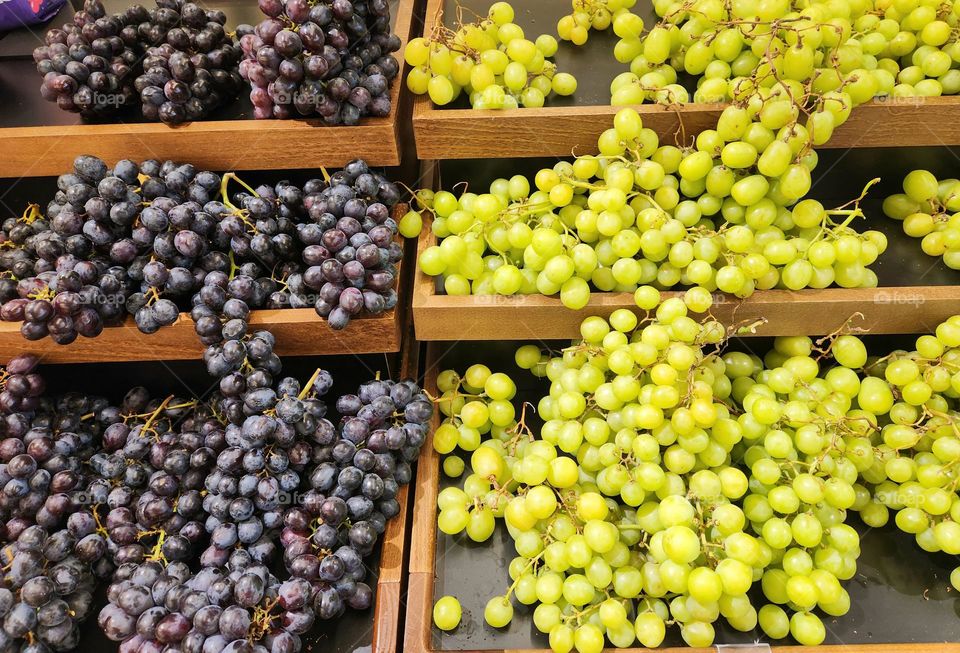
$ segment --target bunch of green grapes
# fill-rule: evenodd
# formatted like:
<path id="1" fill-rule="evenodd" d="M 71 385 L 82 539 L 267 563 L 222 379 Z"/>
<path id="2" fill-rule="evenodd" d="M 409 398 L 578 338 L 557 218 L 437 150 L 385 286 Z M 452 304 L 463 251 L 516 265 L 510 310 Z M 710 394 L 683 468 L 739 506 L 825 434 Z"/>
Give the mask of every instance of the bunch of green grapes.
<path id="1" fill-rule="evenodd" d="M 928 256 L 941 257 L 947 266 L 955 270 L 960 270 L 960 188 L 960 180 L 954 179 L 937 180 L 933 174 L 925 170 L 914 170 L 907 175 L 903 182 L 904 193 L 892 195 L 884 200 L 883 209 L 887 216 L 902 221 L 904 233 L 915 238 L 921 238 L 921 248 Z"/>
<path id="2" fill-rule="evenodd" d="M 848 117 L 843 113 L 824 111 L 824 102 L 840 102 L 849 109 L 879 96 L 905 97 L 946 95 L 960 93 L 960 48 L 956 32 L 960 3 L 937 0 L 862 0 L 846 3 L 816 2 L 799 7 L 785 0 L 724 3 L 717 0 L 655 0 L 654 8 L 661 20 L 640 37 L 622 35 L 616 51 L 618 60 L 630 63 L 630 71 L 616 78 L 611 87 L 613 105 L 637 104 L 644 101 L 685 102 L 691 99 L 686 89 L 676 83 L 678 71 L 698 78 L 692 100 L 702 102 L 757 102 L 775 96 L 812 110 L 811 121 L 823 135 L 821 142 Z"/>
<path id="3" fill-rule="evenodd" d="M 868 362 L 865 346 L 856 336 L 842 335 L 816 343 L 805 337 L 778 338 L 764 358 L 721 349 L 727 332 L 716 320 L 695 321 L 691 313 L 710 313 L 711 295 L 700 287 L 661 302 L 656 288 L 639 288 L 637 304 L 649 311 L 642 323 L 631 310 L 617 310 L 608 318 L 588 317 L 581 326 L 582 339 L 556 355 L 546 355 L 532 344 L 517 350 L 516 363 L 549 381 L 549 391 L 536 405 L 544 426 L 534 433 L 505 406 L 517 386 L 482 365 L 472 366 L 462 378 L 450 370 L 440 376 L 440 408 L 448 417 L 435 447 L 450 456 L 458 446 L 470 454 L 469 471 L 461 486 L 444 489 L 438 497 L 440 531 L 451 535 L 464 532 L 475 542 L 486 541 L 502 518 L 519 554 L 509 563 L 510 586 L 487 603 L 483 616 L 491 627 L 504 627 L 511 621 L 515 603 L 534 606 L 533 621 L 557 653 L 601 651 L 606 640 L 618 647 L 660 645 L 670 624 L 678 624 L 682 638 L 691 646 L 712 646 L 716 621 L 722 616 L 733 628 L 747 632 L 759 625 L 770 638 L 792 637 L 803 645 L 821 644 L 827 634 L 820 615 L 842 616 L 851 604 L 842 582 L 853 577 L 860 552 L 858 532 L 845 523 L 850 510 L 864 511 L 873 500 L 865 481 L 886 454 L 879 436 L 890 409 L 877 376 L 880 362 Z M 459 605 L 451 596 L 438 605 L 438 627 L 453 628 L 459 620 Z M 960 344 L 960 317 L 938 329 L 938 336 Z M 748 593 L 757 582 L 763 599 L 758 605 Z M 944 445 L 938 456 L 956 452 Z"/>
<path id="4" fill-rule="evenodd" d="M 520 107 L 541 107 L 551 93 L 564 96 L 573 94 L 577 86 L 576 79 L 568 73 L 557 72 L 555 64 L 549 60 L 558 50 L 558 41 L 546 33 L 532 41 L 526 38 L 523 29 L 514 22 L 514 10 L 508 2 L 497 2 L 490 6 L 487 17 L 470 24 L 459 24 L 454 31 L 440 24 L 431 36 L 412 39 L 405 48 L 404 55 L 406 62 L 413 67 L 407 77 L 408 88 L 417 95 L 427 94 L 435 105 L 445 105 L 455 101 L 464 92 L 468 94 L 473 109 L 514 109 Z"/>
<path id="5" fill-rule="evenodd" d="M 640 18 L 628 10 L 636 4 L 636 0 L 571 0 L 572 12 L 562 17 L 557 24 L 557 32 L 560 38 L 579 46 L 587 42 L 590 29 L 602 31 L 613 25 L 616 34 L 622 38 L 632 35 L 639 36 L 643 29 L 642 19 L 638 25 L 635 20 Z M 629 33 L 624 31 L 628 24 L 634 28 Z"/>
<path id="6" fill-rule="evenodd" d="M 914 535 L 919 546 L 929 552 L 941 551 L 953 555 L 960 555 L 960 411 L 960 316 L 954 316 L 938 326 L 934 334 L 919 336 L 912 351 L 897 351 L 870 364 L 862 386 L 870 384 L 871 412 L 879 418 L 870 440 L 877 454 L 868 460 L 865 455 L 861 472 L 863 486 L 857 489 L 863 498 L 856 507 L 865 523 L 876 528 L 886 524 L 894 511 L 894 522 L 900 530 Z M 960 588 L 960 571 L 958 567 L 950 577 L 954 586 Z"/>
<path id="7" fill-rule="evenodd" d="M 447 294 L 558 294 L 565 307 L 584 308 L 592 290 L 630 292 L 647 283 L 663 289 L 690 284 L 747 298 L 756 289 L 782 288 L 875 287 L 878 278 L 868 267 L 887 248 L 884 234 L 871 230 L 858 233 L 849 224 L 862 214 L 857 200 L 836 210 L 826 210 L 820 202 L 806 198 L 817 159 L 802 125 L 788 125 L 796 115 L 793 104 L 773 101 L 754 115 L 747 109 L 729 105 L 721 114 L 716 129 L 702 132 L 689 148 L 663 144 L 632 107 L 619 110 L 612 126 L 599 137 L 597 156 L 587 155 L 538 171 L 532 181 L 521 175 L 494 180 L 488 193 L 463 192 L 459 197 L 447 191 L 436 192 L 428 202 L 434 217 L 431 229 L 441 242 L 425 250 L 418 261 L 423 273 L 441 277 Z"/>

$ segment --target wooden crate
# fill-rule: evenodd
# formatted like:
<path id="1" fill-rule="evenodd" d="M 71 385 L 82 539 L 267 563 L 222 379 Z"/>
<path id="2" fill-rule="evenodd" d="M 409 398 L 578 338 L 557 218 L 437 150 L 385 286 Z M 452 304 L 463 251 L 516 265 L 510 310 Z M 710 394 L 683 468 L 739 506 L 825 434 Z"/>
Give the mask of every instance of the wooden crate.
<path id="1" fill-rule="evenodd" d="M 440 457 L 433 448 L 431 434 L 418 463 L 413 514 L 412 541 L 416 543 L 410 550 L 409 581 L 403 653 L 438 653 L 448 650 L 437 645 L 434 635 L 439 632 L 433 625 L 432 618 L 435 585 L 440 571 L 437 558 L 437 500 L 440 482 Z M 752 649 L 749 645 L 739 650 L 761 653 L 770 650 L 776 653 L 893 653 L 960 653 L 960 643 L 937 643 L 919 643 L 873 644 L 859 643 L 828 645 L 814 647 L 774 645 L 768 649 L 763 643 Z M 431 342 L 427 347 L 425 385 L 428 392 L 437 393 L 436 380 L 445 358 L 450 353 L 449 346 Z M 457 653 L 551 653 L 549 649 L 535 648 L 506 648 L 490 645 L 470 650 L 457 647 Z M 720 648 L 692 648 L 683 646 L 655 649 L 664 653 L 713 653 Z M 483 614 L 471 614 L 472 628 L 488 628 L 483 623 Z M 645 648 L 611 649 L 605 650 L 627 653 L 640 653 L 650 650 Z M 468 591 L 469 580 L 459 578 L 449 582 Z M 888 618 L 898 622 L 902 616 L 873 614 L 874 619 Z M 504 588 L 507 583 L 506 558 L 501 563 Z M 871 614 L 870 606 L 860 604 L 859 611 Z M 440 415 L 435 415 L 434 428 L 440 424 Z M 933 627 L 930 637 L 935 638 L 939 636 Z M 896 565 L 902 562 L 894 558 L 891 564 Z M 865 632 L 864 639 L 871 639 L 870 634 Z M 857 579 L 847 585 L 858 584 Z M 474 556 L 485 554 L 474 552 Z M 475 356 L 476 361 L 484 360 Z"/>
<path id="2" fill-rule="evenodd" d="M 941 285 L 844 289 L 840 288 L 758 291 L 744 301 L 717 291 L 710 314 L 728 326 L 750 327 L 743 335 L 777 336 L 782 335 L 825 335 L 846 326 L 878 334 L 931 332 L 938 324 L 960 311 L 960 285 Z M 558 296 L 528 295 L 501 296 L 497 295 L 451 296 L 438 292 L 437 279 L 422 272 L 418 266 L 415 272 L 412 307 L 417 339 L 423 341 L 495 340 L 545 340 L 578 338 L 580 324 L 586 317 L 596 315 L 607 317 L 618 308 L 630 309 L 642 318 L 646 313 L 636 306 L 632 293 L 592 292 L 587 306 L 579 310 L 564 308 Z M 418 257 L 428 247 L 438 243 L 427 221 L 418 243 Z M 666 291 L 661 293 L 664 298 L 681 296 L 683 291 Z"/>
<path id="3" fill-rule="evenodd" d="M 415 247 L 413 242 L 404 242 L 404 260 L 398 262 L 395 285 L 399 298 L 397 306 L 377 316 L 362 314 L 352 320 L 344 330 L 335 330 L 311 308 L 254 310 L 249 317 L 250 332 L 265 328 L 276 336 L 276 353 L 280 356 L 302 356 L 348 354 L 391 353 L 401 351 L 402 337 L 409 319 L 409 299 Z M 128 316 L 123 325 L 105 328 L 101 334 L 93 338 L 80 337 L 68 345 L 57 345 L 47 337 L 37 341 L 27 341 L 20 333 L 20 322 L 0 322 L 0 365 L 21 353 L 34 353 L 47 363 L 197 360 L 201 358 L 205 347 L 200 341 L 189 313 L 181 313 L 174 324 L 161 328 L 153 334 L 144 334 L 138 329 L 132 316 Z M 397 220 L 406 212 L 408 204 L 402 203 L 394 207 L 393 214 Z"/>
<path id="4" fill-rule="evenodd" d="M 494 158 L 579 155 L 597 153 L 597 137 L 612 125 L 613 117 L 619 108 L 606 104 L 556 106 L 556 98 L 549 98 L 544 108 L 480 111 L 467 108 L 436 108 L 426 94 L 414 100 L 413 121 L 418 156 L 423 159 Z M 838 128 L 829 142 L 819 148 L 843 148 L 915 145 L 960 145 L 960 123 L 956 120 L 960 107 L 960 97 L 894 98 L 872 101 L 855 109 L 847 122 Z M 690 136 L 714 127 L 724 104 L 690 103 L 672 106 L 645 104 L 636 106 L 644 124 L 671 142 L 680 132 Z M 609 61 L 598 62 L 595 73 L 603 76 L 606 84 L 629 67 L 616 63 L 611 49 L 605 54 Z M 429 34 L 440 19 L 445 0 L 428 0 L 423 35 Z M 517 23 L 538 33 L 552 33 L 556 30 L 549 20 L 531 25 L 518 16 Z M 520 0 L 514 3 L 518 13 L 537 0 Z M 470 2 L 471 8 L 485 7 L 491 3 Z M 540 0 L 535 16 L 539 18 L 545 4 Z M 556 3 L 568 12 L 568 3 Z M 643 11 L 642 3 L 633 11 Z M 591 33 L 590 40 L 599 38 Z"/>
<path id="5" fill-rule="evenodd" d="M 365 118 L 356 126 L 326 127 L 317 119 L 259 120 L 249 118 L 206 120 L 173 127 L 161 123 L 63 124 L 0 127 L 0 177 L 53 176 L 69 171 L 77 154 L 91 154 L 110 162 L 126 158 L 138 161 L 149 158 L 187 162 L 203 168 L 218 170 L 305 169 L 322 166 L 339 167 L 356 158 L 363 158 L 372 166 L 394 166 L 400 163 L 401 104 L 406 95 L 403 78 L 406 66 L 402 58 L 402 50 L 409 38 L 416 0 L 399 0 L 394 7 L 394 30 L 401 40 L 401 51 L 395 54 L 402 68 L 391 89 L 392 113 L 384 118 Z M 60 111 L 39 97 L 40 75 L 24 80 L 31 71 L 25 60 L 0 62 L 0 87 L 15 84 L 31 95 L 12 102 L 3 109 L 28 114 L 39 112 Z M 2 72 L 5 66 L 18 66 L 6 75 Z M 228 5 L 235 0 L 221 0 Z M 254 2 L 251 10 L 258 11 Z"/>

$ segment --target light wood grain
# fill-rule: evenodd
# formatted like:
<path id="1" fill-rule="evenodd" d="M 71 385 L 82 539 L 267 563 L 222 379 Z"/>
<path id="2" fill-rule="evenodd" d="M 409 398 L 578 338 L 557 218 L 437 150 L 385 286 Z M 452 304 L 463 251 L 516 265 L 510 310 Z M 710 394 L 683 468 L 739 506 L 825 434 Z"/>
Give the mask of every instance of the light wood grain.
<path id="1" fill-rule="evenodd" d="M 204 348 L 195 332 L 193 320 L 184 312 L 174 324 L 149 335 L 139 332 L 131 317 L 121 326 L 105 328 L 102 334 L 94 338 L 80 338 L 68 345 L 57 345 L 47 338 L 33 342 L 25 340 L 19 330 L 19 323 L 0 322 L 0 362 L 4 363 L 20 353 L 35 353 L 46 363 L 143 361 L 200 359 Z M 251 313 L 249 330 L 268 329 L 277 337 L 276 353 L 281 356 L 292 356 L 394 352 L 400 350 L 400 327 L 397 308 L 375 317 L 360 317 L 352 320 L 346 329 L 339 331 L 333 329 L 311 309 L 256 310 Z"/>
<path id="2" fill-rule="evenodd" d="M 714 293 L 714 303 L 710 314 L 728 327 L 751 325 L 742 335 L 825 335 L 845 326 L 877 334 L 908 333 L 930 333 L 941 322 L 960 311 L 960 286 L 912 286 L 882 288 L 779 290 L 762 290 L 744 300 L 721 293 Z M 425 274 L 417 267 L 413 293 L 413 311 L 417 339 L 424 341 L 498 340 L 546 340 L 578 338 L 580 322 L 591 314 L 607 317 L 616 309 L 627 308 L 642 317 L 647 313 L 636 307 L 632 293 L 592 292 L 587 306 L 579 310 L 567 309 L 556 296 L 528 295 L 503 296 L 493 295 L 450 296 L 437 293 L 436 279 Z M 418 256 L 437 239 L 426 224 L 418 242 Z M 682 291 L 662 292 L 664 298 L 680 296 Z"/>
<path id="3" fill-rule="evenodd" d="M 434 107 L 428 96 L 417 96 L 414 104 L 413 123 L 418 156 L 422 159 L 510 158 L 597 153 L 597 137 L 612 125 L 612 120 L 619 107 L 605 106 L 550 107 L 506 110 L 447 109 Z M 850 117 L 821 148 L 834 148 L 960 145 L 960 121 L 955 120 L 960 108 L 960 97 L 932 97 L 928 98 L 891 98 L 869 102 L 854 109 Z M 633 105 L 642 117 L 644 126 L 657 132 L 662 142 L 684 144 L 701 131 L 713 128 L 725 104 L 688 103 L 672 106 L 651 104 Z M 427 0 L 424 34 L 429 34 L 439 19 L 444 0 Z"/>
<path id="4" fill-rule="evenodd" d="M 139 161 L 147 159 L 174 160 L 217 171 L 281 169 L 310 169 L 320 167 L 341 167 L 352 159 L 361 158 L 373 166 L 395 166 L 401 162 L 398 115 L 401 94 L 405 94 L 403 48 L 409 39 L 416 0 L 399 0 L 393 31 L 401 38 L 401 50 L 395 54 L 402 68 L 391 89 L 392 112 L 388 117 L 365 118 L 356 126 L 327 127 L 318 119 L 198 121 L 174 127 L 159 123 L 87 124 L 0 128 L 0 177 L 54 176 L 71 171 L 74 158 L 80 153 L 98 156 L 110 164 L 121 159 Z"/>

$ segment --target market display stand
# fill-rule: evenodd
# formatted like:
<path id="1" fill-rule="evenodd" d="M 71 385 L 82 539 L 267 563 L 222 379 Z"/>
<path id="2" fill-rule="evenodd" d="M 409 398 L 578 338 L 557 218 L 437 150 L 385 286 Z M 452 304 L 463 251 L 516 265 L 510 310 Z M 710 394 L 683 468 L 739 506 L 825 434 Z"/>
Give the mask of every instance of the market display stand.
<path id="1" fill-rule="evenodd" d="M 363 158 L 372 166 L 392 166 L 400 163 L 401 97 L 405 67 L 401 52 L 409 37 L 416 0 L 395 0 L 391 3 L 394 31 L 401 39 L 401 51 L 395 54 L 402 68 L 391 88 L 392 112 L 385 118 L 364 118 L 357 126 L 324 126 L 318 119 L 254 120 L 246 93 L 237 101 L 217 112 L 212 119 L 172 127 L 161 123 L 125 122 L 91 125 L 43 100 L 38 93 L 41 81 L 29 56 L 0 61 L 0 95 L 5 108 L 0 119 L 0 177 L 44 176 L 57 175 L 69 170 L 77 153 L 95 154 L 106 161 L 155 159 L 185 161 L 210 170 L 271 170 L 317 168 L 321 166 L 338 167 L 355 158 Z M 208 8 L 225 10 L 231 26 L 244 21 L 253 24 L 261 18 L 256 4 L 234 0 L 214 0 Z M 44 29 L 37 28 L 38 44 Z"/>

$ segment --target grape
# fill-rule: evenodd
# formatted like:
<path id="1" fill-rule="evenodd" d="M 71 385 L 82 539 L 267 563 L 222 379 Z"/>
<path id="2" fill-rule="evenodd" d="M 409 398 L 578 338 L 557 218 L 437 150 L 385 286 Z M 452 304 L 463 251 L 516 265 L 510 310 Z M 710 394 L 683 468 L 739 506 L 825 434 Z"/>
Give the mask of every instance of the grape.
<path id="1" fill-rule="evenodd" d="M 580 341 L 556 353 L 526 344 L 515 353 L 517 365 L 545 378 L 545 393 L 534 403 L 543 426 L 531 430 L 521 410 L 502 423 L 493 423 L 494 407 L 504 401 L 527 401 L 510 377 L 481 363 L 437 375 L 437 402 L 443 418 L 433 437 L 444 462 L 469 459 L 462 480 L 438 494 L 438 529 L 447 535 L 465 533 L 473 542 L 489 542 L 502 519 L 517 555 L 507 565 L 510 581 L 504 594 L 490 598 L 483 613 L 488 627 L 503 628 L 512 621 L 513 601 L 534 607 L 534 624 L 556 651 L 633 645 L 658 646 L 665 639 L 667 622 L 680 622 L 680 635 L 690 646 L 712 646 L 718 618 L 747 633 L 759 625 L 768 636 L 817 646 L 826 637 L 822 614 L 839 618 L 851 609 L 843 583 L 856 574 L 860 535 L 845 522 L 853 510 L 870 526 L 882 525 L 890 516 L 927 551 L 957 551 L 956 492 L 940 467 L 960 454 L 960 445 L 943 413 L 924 415 L 918 405 L 932 401 L 946 411 L 955 410 L 954 365 L 960 343 L 954 316 L 917 341 L 915 351 L 898 350 L 881 359 L 869 358 L 859 337 L 836 333 L 816 343 L 806 336 L 778 337 L 764 357 L 724 350 L 725 331 L 710 317 L 700 324 L 687 315 L 692 309 L 709 314 L 712 296 L 697 291 L 664 300 L 651 288 L 637 294 L 649 317 L 641 322 L 629 311 L 583 320 Z M 477 443 L 461 435 L 474 430 L 482 434 Z"/>
<path id="2" fill-rule="evenodd" d="M 458 626 L 460 622 L 462 613 L 459 601 L 454 596 L 443 596 L 434 605 L 433 615 L 434 623 L 443 630 L 447 631 L 452 630 Z"/>
<path id="3" fill-rule="evenodd" d="M 139 5 L 133 6 L 121 13 L 108 16 L 100 0 L 88 0 L 73 22 L 47 32 L 45 44 L 34 51 L 34 60 L 44 79 L 40 94 L 46 99 L 56 102 L 61 109 L 80 113 L 85 118 L 115 117 L 128 107 L 139 104 L 144 119 L 176 124 L 205 117 L 211 110 L 236 97 L 242 83 L 238 70 L 240 50 L 224 30 L 225 18 L 223 12 L 207 11 L 190 2 L 159 2 L 156 8 L 149 11 Z M 253 31 L 241 28 L 237 31 L 242 35 Z"/>
<path id="4" fill-rule="evenodd" d="M 177 3 L 163 8 L 178 14 L 163 13 L 162 17 L 155 12 L 149 21 L 138 26 L 138 34 L 147 39 L 142 66 L 143 73 L 134 80 L 134 85 L 141 97 L 143 118 L 173 124 L 202 119 L 219 106 L 237 97 L 243 82 L 237 69 L 242 54 L 240 48 L 224 30 L 225 17 L 222 12 L 207 12 L 194 3 Z M 242 37 L 247 30 L 239 29 L 238 34 Z"/>
<path id="5" fill-rule="evenodd" d="M 960 269 L 960 237 L 958 233 L 960 218 L 956 218 L 954 212 L 959 206 L 957 198 L 958 190 L 957 181 L 952 179 L 938 181 L 930 172 L 923 170 L 914 170 L 905 177 L 903 184 L 904 193 L 892 195 L 885 200 L 883 205 L 884 211 L 889 217 L 903 221 L 903 231 L 909 236 L 921 239 L 921 248 L 928 256 L 940 256 L 949 269 Z"/>
<path id="6" fill-rule="evenodd" d="M 5 220 L 1 229 L 16 245 L 0 254 L 0 269 L 21 279 L 0 293 L 0 320 L 23 322 L 21 333 L 30 340 L 48 336 L 61 345 L 82 337 L 96 337 L 104 327 L 118 325 L 129 312 L 142 332 L 152 333 L 179 320 L 181 311 L 189 310 L 200 340 L 210 348 L 206 354 L 207 366 L 219 377 L 242 366 L 247 344 L 259 367 L 276 365 L 263 338 L 251 343 L 248 314 L 254 308 L 313 308 L 335 328 L 345 328 L 358 313 L 380 314 L 396 306 L 396 265 L 403 252 L 394 239 L 399 227 L 389 214 L 400 198 L 398 188 L 358 159 L 326 180 L 310 180 L 301 188 L 285 182 L 232 194 L 227 185 L 236 178 L 169 162 L 118 162 L 112 170 L 96 157 L 79 156 L 72 172 L 57 179 L 61 190 L 47 208 L 48 219 L 33 205 L 19 218 Z"/>

